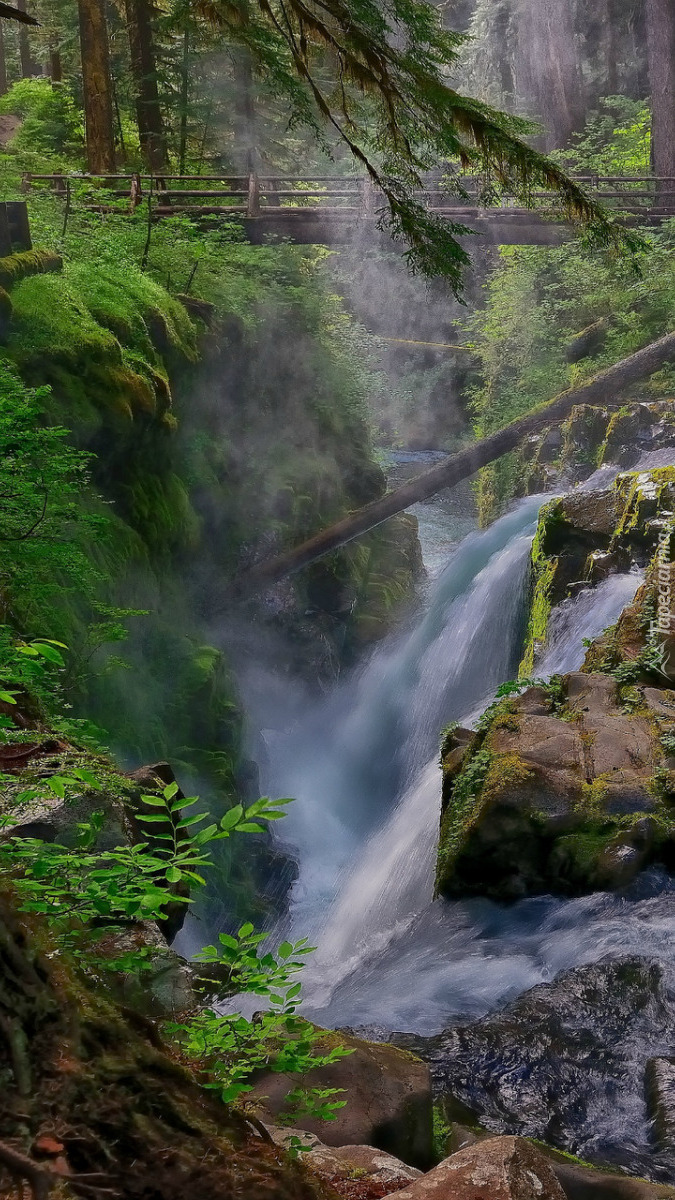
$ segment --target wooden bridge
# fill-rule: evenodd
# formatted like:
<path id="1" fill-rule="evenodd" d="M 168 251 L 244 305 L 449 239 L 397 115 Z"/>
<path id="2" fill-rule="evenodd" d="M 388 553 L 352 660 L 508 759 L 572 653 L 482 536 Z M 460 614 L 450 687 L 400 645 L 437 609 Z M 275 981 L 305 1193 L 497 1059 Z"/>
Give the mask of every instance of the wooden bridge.
<path id="1" fill-rule="evenodd" d="M 142 207 L 151 222 L 182 214 L 209 225 L 232 221 L 242 227 L 250 244 L 264 244 L 271 236 L 300 244 L 344 245 L 363 235 L 368 239 L 387 238 L 377 229 L 384 202 L 368 177 L 356 175 L 251 176 L 211 175 L 152 176 L 135 174 L 105 176 L 52 174 L 24 176 L 24 190 L 43 186 L 62 194 L 68 210 L 83 207 L 101 212 L 131 213 Z M 450 173 L 426 178 L 416 197 L 434 215 L 465 225 L 491 244 L 557 245 L 570 234 L 556 207 L 555 192 L 534 191 L 526 208 L 505 192 L 481 177 Z M 628 224 L 659 224 L 675 216 L 675 179 L 649 176 L 583 176 L 576 179 L 595 198 L 614 210 Z"/>

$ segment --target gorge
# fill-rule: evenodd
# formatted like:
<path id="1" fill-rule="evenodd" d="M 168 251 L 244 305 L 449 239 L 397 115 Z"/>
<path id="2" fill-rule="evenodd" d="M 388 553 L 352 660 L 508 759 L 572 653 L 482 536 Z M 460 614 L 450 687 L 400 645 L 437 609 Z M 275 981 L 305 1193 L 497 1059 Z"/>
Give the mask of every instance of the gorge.
<path id="1" fill-rule="evenodd" d="M 0 1196 L 45 1200 L 637 1200 L 675 1198 L 675 192 L 675 21 L 665 0 L 453 0 L 269 0 L 30 0 L 0 8 Z"/>

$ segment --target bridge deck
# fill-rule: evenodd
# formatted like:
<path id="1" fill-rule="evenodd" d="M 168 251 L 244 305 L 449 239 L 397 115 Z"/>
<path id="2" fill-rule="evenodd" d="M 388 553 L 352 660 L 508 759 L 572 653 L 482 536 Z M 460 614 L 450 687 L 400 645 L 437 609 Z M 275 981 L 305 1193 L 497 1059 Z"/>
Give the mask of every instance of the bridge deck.
<path id="1" fill-rule="evenodd" d="M 101 177 L 52 175 L 27 175 L 24 180 L 25 190 L 44 185 L 62 194 L 70 208 L 78 205 L 104 212 L 133 213 L 139 206 L 150 207 L 150 217 L 155 221 L 182 214 L 205 223 L 234 222 L 241 226 L 249 243 L 261 244 L 272 238 L 282 238 L 298 244 L 342 245 L 357 241 L 389 240 L 377 227 L 383 202 L 368 178 L 357 176 L 308 176 L 246 177 L 219 175 L 154 177 L 130 174 Z M 557 245 L 569 237 L 569 228 L 555 211 L 555 194 L 542 191 L 531 195 L 531 207 L 518 206 L 508 194 L 486 189 L 486 181 L 476 176 L 431 176 L 416 196 L 437 217 L 462 224 L 491 244 Z M 598 176 L 578 178 L 592 196 L 614 209 L 626 223 L 658 224 L 675 216 L 675 178 Z"/>

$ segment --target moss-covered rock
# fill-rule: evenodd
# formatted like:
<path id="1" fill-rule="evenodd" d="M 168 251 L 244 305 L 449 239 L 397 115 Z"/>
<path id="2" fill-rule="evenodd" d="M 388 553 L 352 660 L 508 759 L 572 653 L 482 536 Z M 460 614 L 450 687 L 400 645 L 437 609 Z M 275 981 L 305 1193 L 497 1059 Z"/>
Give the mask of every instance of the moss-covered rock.
<path id="1" fill-rule="evenodd" d="M 89 591 L 26 575 L 9 584 L 13 619 L 24 634 L 59 638 L 70 649 L 69 693 L 78 713 L 94 720 L 130 763 L 168 758 L 186 781 L 194 778 L 214 812 L 222 812 L 236 798 L 250 798 L 258 783 L 242 748 L 242 712 L 235 682 L 222 645 L 214 646 L 212 629 L 223 625 L 223 597 L 232 578 L 244 564 L 297 541 L 385 491 L 385 478 L 374 458 L 360 379 L 340 351 L 340 338 L 310 302 L 311 271 L 280 252 L 258 279 L 247 279 L 247 317 L 175 298 L 126 254 L 67 259 L 62 273 L 32 273 L 13 264 L 4 355 L 25 383 L 41 388 L 45 422 L 69 429 L 77 447 L 90 454 L 91 487 L 83 495 L 89 532 L 80 549 L 92 568 Z M 244 619 L 271 626 L 286 648 L 288 669 L 326 680 L 357 659 L 364 647 L 386 633 L 413 593 L 421 565 L 415 520 L 404 514 L 254 604 Z M 248 862 L 224 849 L 219 886 L 232 897 L 232 907 L 259 913 L 276 884 L 280 893 L 294 869 L 258 847 Z"/>
<path id="2" fill-rule="evenodd" d="M 597 583 L 611 574 L 638 567 L 646 568 L 654 556 L 664 529 L 675 511 L 675 467 L 662 467 L 646 472 L 621 474 L 610 488 L 603 491 L 575 492 L 551 502 L 542 508 L 532 551 L 532 578 L 529 622 L 525 650 L 520 669 L 522 677 L 531 676 L 544 649 L 551 610 L 581 585 Z"/>
<path id="3" fill-rule="evenodd" d="M 675 850 L 675 814 L 662 737 L 673 727 L 667 692 L 636 688 L 633 706 L 627 709 L 619 681 L 605 674 L 570 674 L 557 689 L 528 688 L 520 697 L 498 703 L 458 771 L 446 773 L 437 874 L 437 892 L 448 896 L 479 894 L 506 900 L 543 892 L 574 894 L 624 886 L 648 863 L 656 860 L 671 864 Z M 654 694 L 668 715 L 657 717 Z"/>

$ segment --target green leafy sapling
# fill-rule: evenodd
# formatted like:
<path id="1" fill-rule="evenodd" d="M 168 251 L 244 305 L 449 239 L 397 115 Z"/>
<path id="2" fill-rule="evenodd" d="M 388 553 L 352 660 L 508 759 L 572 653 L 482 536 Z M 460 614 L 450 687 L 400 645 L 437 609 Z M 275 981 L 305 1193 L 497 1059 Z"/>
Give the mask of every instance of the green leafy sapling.
<path id="1" fill-rule="evenodd" d="M 171 1025 L 169 1030 L 180 1042 L 187 1055 L 198 1059 L 206 1078 L 205 1086 L 218 1092 L 225 1102 L 232 1103 L 252 1090 L 251 1075 L 263 1069 L 278 1073 L 301 1076 L 312 1069 L 337 1061 L 352 1052 L 339 1045 L 321 1044 L 326 1035 L 297 1013 L 302 988 L 297 976 L 304 966 L 304 958 L 313 951 L 305 938 L 293 943 L 284 940 L 274 952 L 258 953 L 269 934 L 256 933 L 252 924 L 248 923 L 240 928 L 236 936 L 220 933 L 217 945 L 205 947 L 196 958 L 202 966 L 196 982 L 208 991 L 216 990 L 221 1000 L 243 993 L 263 998 L 267 1009 L 248 1019 L 238 1011 L 224 1013 L 207 1007 L 184 1022 Z M 341 1089 L 323 1088 L 315 1089 L 295 1088 L 285 1097 L 289 1110 L 284 1119 L 297 1120 L 307 1114 L 329 1120 L 345 1102 L 335 1099 Z"/>

